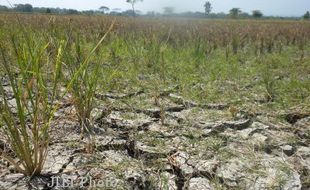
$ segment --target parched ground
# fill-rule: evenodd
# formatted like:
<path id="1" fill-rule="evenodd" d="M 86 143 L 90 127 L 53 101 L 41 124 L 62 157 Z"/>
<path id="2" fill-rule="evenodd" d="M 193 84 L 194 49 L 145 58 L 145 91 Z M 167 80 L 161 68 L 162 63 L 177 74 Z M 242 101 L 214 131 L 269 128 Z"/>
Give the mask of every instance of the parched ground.
<path id="1" fill-rule="evenodd" d="M 54 73 L 59 73 L 60 78 L 55 79 L 60 86 L 77 87 L 69 89 L 97 89 L 95 108 L 92 113 L 92 122 L 91 135 L 81 139 L 81 129 L 78 124 L 75 111 L 69 97 L 58 101 L 62 105 L 55 115 L 50 132 L 51 138 L 48 156 L 42 176 L 29 179 L 15 172 L 13 167 L 4 161 L 0 161 L 0 189 L 45 189 L 49 190 L 78 189 L 147 189 L 206 190 L 211 189 L 254 190 L 289 190 L 310 189 L 310 22 L 305 21 L 228 19 L 224 20 L 202 19 L 157 19 L 71 15 L 55 15 L 21 14 L 17 20 L 15 14 L 0 14 L 0 41 L 1 45 L 0 72 L 0 82 L 6 92 L 0 95 L 0 105 L 5 97 L 11 105 L 13 112 L 16 107 L 13 93 L 7 78 L 8 73 L 13 74 L 20 89 L 33 85 L 34 81 L 43 78 L 44 91 L 48 89 L 54 79 Z M 10 151 L 7 141 L 1 133 L 3 122 L 0 118 L 0 154 L 3 149 Z M 61 97 L 63 91 L 57 91 Z M 53 181 L 59 181 L 58 186 Z"/>
<path id="2" fill-rule="evenodd" d="M 80 131 L 74 115 L 74 107 L 69 104 L 63 104 L 62 108 L 56 113 L 56 120 L 51 129 L 52 140 L 50 145 L 50 149 L 43 175 L 30 180 L 14 172 L 13 168 L 3 161 L 0 165 L 0 189 L 116 189 L 182 189 L 197 190 L 220 189 L 250 189 L 254 190 L 269 189 L 297 190 L 310 188 L 310 116 L 306 114 L 294 113 L 287 113 L 271 114 L 267 112 L 255 113 L 245 110 L 239 110 L 227 104 L 216 104 L 200 105 L 194 102 L 188 101 L 181 97 L 168 91 L 161 93 L 159 100 L 162 106 L 155 106 L 153 97 L 149 94 L 142 92 L 121 95 L 117 94 L 98 95 L 98 103 L 93 113 L 94 120 L 92 140 L 80 139 Z M 59 179 L 60 186 L 47 187 L 54 177 Z M 61 187 L 63 181 L 68 178 L 72 179 L 72 187 Z M 93 151 L 88 144 L 90 140 L 94 146 Z"/>

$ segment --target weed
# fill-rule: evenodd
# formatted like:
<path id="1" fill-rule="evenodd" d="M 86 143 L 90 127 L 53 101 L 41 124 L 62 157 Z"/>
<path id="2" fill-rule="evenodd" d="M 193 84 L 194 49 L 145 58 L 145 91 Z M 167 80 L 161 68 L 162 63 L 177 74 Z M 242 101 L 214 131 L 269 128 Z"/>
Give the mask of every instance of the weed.
<path id="1" fill-rule="evenodd" d="M 59 82 L 59 77 L 61 70 L 61 61 L 63 53 L 63 42 L 58 48 L 56 62 L 51 65 L 46 64 L 43 56 L 49 44 L 41 41 L 35 43 L 33 39 L 25 43 L 18 43 L 16 38 L 12 37 L 12 43 L 15 53 L 14 57 L 9 58 L 3 47 L 1 47 L 2 63 L 11 86 L 14 96 L 15 105 L 9 106 L 8 99 L 6 92 L 0 84 L 0 92 L 3 98 L 0 109 L 2 119 L 4 122 L 3 130 L 6 135 L 9 144 L 19 162 L 15 162 L 14 158 L 2 151 L 0 155 L 6 159 L 14 165 L 18 172 L 22 173 L 27 176 L 33 176 L 41 173 L 48 152 L 49 136 L 49 129 L 53 115 L 57 107 L 54 103 L 58 90 L 57 86 Z M 50 77 L 47 69 L 51 66 L 54 72 L 53 77 Z M 14 68 L 11 63 L 17 60 Z"/>
<path id="2" fill-rule="evenodd" d="M 91 119 L 91 113 L 94 107 L 95 97 L 98 85 L 98 80 L 100 76 L 100 65 L 98 62 L 100 62 L 100 59 L 96 60 L 97 62 L 91 62 L 91 57 L 97 50 L 99 46 L 103 41 L 111 30 L 113 26 L 113 23 L 107 33 L 100 39 L 100 40 L 90 52 L 88 55 L 83 55 L 81 51 L 84 51 L 81 46 L 82 42 L 78 34 L 77 35 L 72 48 L 71 43 L 67 43 L 67 49 L 69 50 L 73 48 L 75 52 L 67 51 L 64 56 L 65 60 L 65 65 L 67 66 L 68 74 L 65 73 L 67 83 L 67 87 L 69 91 L 72 95 L 73 100 L 72 102 L 75 108 L 81 127 L 82 137 L 85 132 L 90 133 Z"/>

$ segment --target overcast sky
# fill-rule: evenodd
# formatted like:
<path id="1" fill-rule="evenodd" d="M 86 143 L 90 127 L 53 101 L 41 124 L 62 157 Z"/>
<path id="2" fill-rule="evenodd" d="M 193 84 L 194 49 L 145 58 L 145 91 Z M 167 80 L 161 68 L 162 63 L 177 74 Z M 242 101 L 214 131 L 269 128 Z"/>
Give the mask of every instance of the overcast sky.
<path id="1" fill-rule="evenodd" d="M 240 8 L 245 12 L 250 12 L 257 9 L 262 11 L 265 15 L 284 16 L 299 16 L 303 15 L 306 11 L 310 10 L 310 0 L 209 0 L 212 4 L 213 8 L 213 12 L 223 12 L 227 13 L 230 9 L 235 7 Z M 110 9 L 119 8 L 123 10 L 126 10 L 131 8 L 129 4 L 124 0 L 9 0 L 12 4 L 25 3 L 29 3 L 37 7 L 50 7 L 71 8 L 81 10 L 97 9 L 103 5 L 109 7 Z M 164 7 L 168 6 L 175 7 L 176 12 L 193 11 L 203 11 L 203 5 L 206 0 L 145 0 L 142 2 L 138 2 L 136 5 L 136 9 L 145 12 L 150 11 L 154 11 L 161 12 Z M 4 5 L 8 5 L 7 0 L 0 0 L 0 4 Z"/>

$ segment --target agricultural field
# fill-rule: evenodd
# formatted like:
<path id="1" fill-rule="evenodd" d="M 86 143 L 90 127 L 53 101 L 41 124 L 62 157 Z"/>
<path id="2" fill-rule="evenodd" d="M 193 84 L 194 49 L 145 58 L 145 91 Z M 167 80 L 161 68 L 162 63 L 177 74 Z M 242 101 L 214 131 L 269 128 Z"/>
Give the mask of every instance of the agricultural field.
<path id="1" fill-rule="evenodd" d="M 298 190 L 310 188 L 310 22 L 304 21 L 210 19 L 135 18 L 100 16 L 59 16 L 32 14 L 0 14 L 0 158 L 0 189 L 114 189 L 203 190 L 214 189 L 233 190 L 250 189 L 254 190 L 269 189 Z M 56 185 L 55 178 L 61 183 Z"/>

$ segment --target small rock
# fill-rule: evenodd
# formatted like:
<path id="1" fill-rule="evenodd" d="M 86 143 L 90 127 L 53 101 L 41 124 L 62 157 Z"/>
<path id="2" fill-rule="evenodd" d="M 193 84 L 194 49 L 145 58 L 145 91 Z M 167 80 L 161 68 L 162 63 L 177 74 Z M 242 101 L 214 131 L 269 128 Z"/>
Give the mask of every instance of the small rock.
<path id="1" fill-rule="evenodd" d="M 289 145 L 285 145 L 280 147 L 283 152 L 288 156 L 292 156 L 293 155 L 295 151 L 293 147 Z"/>

